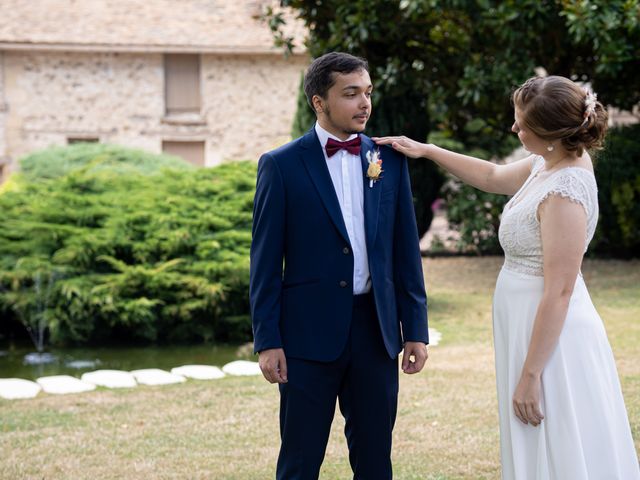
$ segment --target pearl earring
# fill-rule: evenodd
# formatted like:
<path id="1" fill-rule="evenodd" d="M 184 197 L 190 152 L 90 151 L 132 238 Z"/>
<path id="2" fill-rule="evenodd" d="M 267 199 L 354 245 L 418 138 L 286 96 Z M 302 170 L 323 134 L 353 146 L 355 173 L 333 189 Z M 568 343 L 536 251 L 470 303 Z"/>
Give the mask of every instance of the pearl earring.
<path id="1" fill-rule="evenodd" d="M 555 149 L 554 148 L 553 144 L 549 144 L 547 147 L 547 149 L 550 153 L 551 152 Z"/>

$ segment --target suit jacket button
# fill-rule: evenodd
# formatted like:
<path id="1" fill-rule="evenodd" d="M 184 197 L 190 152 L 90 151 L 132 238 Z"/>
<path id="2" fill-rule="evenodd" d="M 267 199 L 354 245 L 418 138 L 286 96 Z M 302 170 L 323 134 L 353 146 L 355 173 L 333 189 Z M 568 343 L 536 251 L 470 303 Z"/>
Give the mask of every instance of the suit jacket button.
<path id="1" fill-rule="evenodd" d="M 343 280 L 341 281 L 340 281 L 339 285 L 341 286 L 339 287 L 345 288 L 347 286 L 347 282 Z"/>
<path id="2" fill-rule="evenodd" d="M 349 254 L 350 251 L 348 247 L 344 247 L 343 249 L 343 253 L 346 255 Z"/>

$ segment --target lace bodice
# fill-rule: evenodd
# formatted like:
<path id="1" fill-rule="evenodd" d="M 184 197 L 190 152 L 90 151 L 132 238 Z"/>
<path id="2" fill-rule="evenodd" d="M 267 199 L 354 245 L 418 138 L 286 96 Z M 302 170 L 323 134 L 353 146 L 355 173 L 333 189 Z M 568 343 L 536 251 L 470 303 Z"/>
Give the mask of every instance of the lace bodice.
<path id="1" fill-rule="evenodd" d="M 499 231 L 499 241 L 505 253 L 505 268 L 522 273 L 539 276 L 543 275 L 542 249 L 538 208 L 543 201 L 551 195 L 559 195 L 582 205 L 587 215 L 587 228 L 585 246 L 585 251 L 594 234 L 598 217 L 597 186 L 593 173 L 581 167 L 566 167 L 552 172 L 544 176 L 542 172 L 545 160 L 541 157 L 535 157 L 531 174 L 520 189 L 505 206 L 502 216 Z"/>

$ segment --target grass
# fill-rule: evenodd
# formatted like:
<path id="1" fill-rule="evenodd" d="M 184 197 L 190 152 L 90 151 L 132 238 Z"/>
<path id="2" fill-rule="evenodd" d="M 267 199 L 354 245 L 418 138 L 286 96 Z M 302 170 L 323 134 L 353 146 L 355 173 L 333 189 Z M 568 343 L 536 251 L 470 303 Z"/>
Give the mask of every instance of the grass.
<path id="1" fill-rule="evenodd" d="M 229 378 L 208 382 L 191 381 L 176 386 L 140 387 L 128 390 L 103 390 L 68 396 L 41 395 L 32 400 L 0 401 L 0 478 L 15 479 L 272 479 L 279 445 L 277 389 L 260 378 Z M 425 274 L 430 301 L 430 324 L 444 334 L 440 345 L 431 348 L 427 369 L 412 377 L 402 375 L 398 417 L 394 434 L 394 477 L 401 480 L 499 479 L 498 426 L 491 328 L 491 297 L 501 258 L 453 258 L 425 260 Z M 640 262 L 587 261 L 583 269 L 592 297 L 605 322 L 616 357 L 636 445 L 640 449 L 640 301 Z M 327 480 L 351 478 L 343 432 L 344 421 L 337 413 L 320 478 Z"/>

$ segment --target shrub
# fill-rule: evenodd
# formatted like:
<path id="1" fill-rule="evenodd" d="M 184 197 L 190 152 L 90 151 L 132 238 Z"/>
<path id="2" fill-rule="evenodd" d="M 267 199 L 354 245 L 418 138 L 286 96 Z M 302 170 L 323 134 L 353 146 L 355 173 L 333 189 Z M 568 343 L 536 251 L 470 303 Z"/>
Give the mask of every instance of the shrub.
<path id="1" fill-rule="evenodd" d="M 458 253 L 470 253 L 482 255 L 501 254 L 502 252 L 498 239 L 498 231 L 502 210 L 508 199 L 506 196 L 484 192 L 455 180 L 450 180 L 445 189 L 445 200 L 447 207 L 447 215 L 450 227 L 459 232 Z"/>
<path id="2" fill-rule="evenodd" d="M 250 339 L 251 331 L 248 306 L 248 276 L 252 207 L 255 184 L 256 165 L 250 161 L 227 164 L 211 169 L 194 169 L 175 159 L 165 159 L 170 170 L 151 166 L 152 155 L 132 151 L 133 166 L 126 163 L 127 150 L 117 147 L 118 156 L 103 155 L 91 156 L 88 162 L 69 162 L 55 175 L 41 175 L 44 170 L 41 163 L 54 158 L 54 164 L 63 165 L 62 161 L 45 152 L 32 157 L 20 187 L 0 194 L 0 311 L 9 312 L 33 330 L 42 320 L 46 323 L 53 343 L 92 343 L 122 339 L 152 341 L 214 341 Z M 116 151 L 107 145 L 105 152 Z M 84 150 L 74 146 L 69 148 L 78 151 Z"/>
<path id="3" fill-rule="evenodd" d="M 498 239 L 498 230 L 501 212 L 508 199 L 506 196 L 484 192 L 468 185 L 449 174 L 449 179 L 443 190 L 449 226 L 460 234 L 457 248 L 459 253 L 488 254 L 500 254 L 501 250 Z M 465 151 L 464 146 L 459 142 L 440 134 L 435 133 L 430 135 L 429 141 L 448 149 L 480 158 L 488 158 L 488 153 L 480 149 Z"/>
<path id="4" fill-rule="evenodd" d="M 109 170 L 126 174 L 132 173 L 149 174 L 157 173 L 164 168 L 171 168 L 181 170 L 194 169 L 192 165 L 177 157 L 163 154 L 156 154 L 141 150 L 128 148 L 116 145 L 93 143 L 77 143 L 69 146 L 59 147 L 54 147 L 33 153 L 20 160 L 20 169 L 22 176 L 32 179 L 47 179 L 56 178 L 78 169 L 83 169 L 89 171 Z"/>
<path id="5" fill-rule="evenodd" d="M 640 124 L 612 129 L 607 138 L 605 149 L 597 153 L 594 160 L 600 213 L 597 229 L 589 250 L 590 255 L 624 258 L 636 257 L 640 256 Z M 501 212 L 509 197 L 486 193 L 464 184 L 457 179 L 451 178 L 444 190 L 448 217 L 451 227 L 460 232 L 459 251 L 486 254 L 502 253 L 498 240 L 498 229 Z M 433 136 L 432 140 L 444 147 L 459 151 L 464 150 L 460 143 L 440 137 Z M 486 158 L 486 153 L 479 150 L 468 154 Z"/>
<path id="6" fill-rule="evenodd" d="M 316 115 L 309 105 L 304 90 L 304 74 L 302 74 L 298 90 L 296 113 L 295 113 L 292 126 L 292 138 L 297 138 L 304 135 L 315 123 L 316 119 Z"/>
<path id="7" fill-rule="evenodd" d="M 598 195 L 599 199 L 600 214 L 598 226 L 591 248 L 592 252 L 598 255 L 628 258 L 640 256 L 640 123 L 630 126 L 615 128 L 609 132 L 604 150 L 598 153 L 595 159 L 595 169 L 599 191 Z"/>

